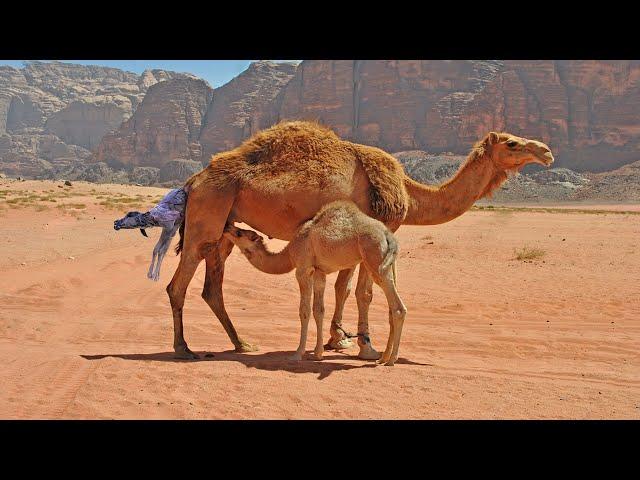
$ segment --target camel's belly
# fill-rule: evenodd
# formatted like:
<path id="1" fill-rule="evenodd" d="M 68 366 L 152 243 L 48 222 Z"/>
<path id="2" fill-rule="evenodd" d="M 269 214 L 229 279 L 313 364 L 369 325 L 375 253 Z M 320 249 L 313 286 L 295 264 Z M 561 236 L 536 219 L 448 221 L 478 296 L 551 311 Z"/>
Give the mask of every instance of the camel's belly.
<path id="1" fill-rule="evenodd" d="M 302 223 L 314 217 L 322 206 L 333 201 L 343 199 L 350 199 L 367 213 L 369 208 L 368 183 L 357 176 L 349 181 L 338 179 L 332 182 L 321 189 L 317 188 L 297 191 L 291 187 L 280 189 L 268 190 L 259 186 L 251 188 L 247 187 L 240 189 L 230 215 L 230 220 L 247 224 L 256 230 L 274 238 L 285 240 L 291 240 Z"/>

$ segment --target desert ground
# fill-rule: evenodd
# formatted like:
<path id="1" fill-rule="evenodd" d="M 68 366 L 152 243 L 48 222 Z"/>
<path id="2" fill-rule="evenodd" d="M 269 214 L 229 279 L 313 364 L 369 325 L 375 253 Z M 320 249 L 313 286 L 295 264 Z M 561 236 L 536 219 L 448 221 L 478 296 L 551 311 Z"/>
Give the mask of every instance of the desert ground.
<path id="1" fill-rule="evenodd" d="M 401 253 L 398 263 L 399 291 L 408 308 L 398 363 L 392 368 L 356 359 L 357 347 L 340 353 L 326 352 L 324 361 L 307 360 L 297 363 L 286 359 L 297 346 L 299 331 L 297 286 L 293 273 L 275 277 L 256 271 L 236 249 L 227 263 L 224 291 L 227 309 L 242 338 L 259 346 L 259 352 L 236 354 L 220 324 L 200 296 L 205 265 L 201 264 L 188 291 L 184 314 L 185 336 L 191 349 L 201 354 L 199 362 L 173 359 L 172 322 L 166 288 L 179 260 L 172 252 L 166 256 L 159 283 L 145 278 L 158 230 L 150 229 L 148 239 L 135 230 L 113 231 L 113 220 L 133 209 L 146 210 L 156 203 L 167 189 L 76 182 L 64 187 L 61 182 L 0 180 L 0 343 L 0 418 L 9 419 L 483 419 L 640 419 L 640 205 L 482 206 L 447 224 L 429 227 L 402 227 L 398 233 Z M 388 334 L 387 307 L 381 290 L 375 286 L 370 321 L 373 345 L 382 351 Z M 353 292 L 346 304 L 344 327 L 356 331 L 357 306 Z M 325 339 L 333 308 L 333 274 L 327 283 Z M 307 351 L 313 350 L 315 328 L 311 326 Z M 272 239 L 267 243 L 276 251 L 285 243 Z"/>

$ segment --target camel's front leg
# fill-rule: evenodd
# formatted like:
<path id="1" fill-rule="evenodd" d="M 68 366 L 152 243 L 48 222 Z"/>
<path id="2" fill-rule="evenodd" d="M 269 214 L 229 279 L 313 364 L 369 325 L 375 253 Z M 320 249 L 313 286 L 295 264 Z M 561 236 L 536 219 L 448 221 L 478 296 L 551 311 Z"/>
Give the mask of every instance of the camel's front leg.
<path id="1" fill-rule="evenodd" d="M 326 281 L 326 275 L 316 269 L 313 279 L 313 291 L 314 295 L 313 300 L 313 312 L 317 329 L 317 339 L 314 354 L 316 360 L 322 360 L 324 351 L 323 340 L 323 333 L 324 303 L 324 293 Z"/>
<path id="2" fill-rule="evenodd" d="M 361 263 L 359 270 L 359 275 L 355 293 L 357 301 L 359 318 L 358 321 L 358 345 L 360 349 L 358 356 L 360 359 L 373 360 L 380 358 L 380 354 L 372 347 L 369 335 L 368 314 L 369 307 L 372 300 L 372 289 L 373 281 L 370 274 L 365 265 Z"/>
<path id="3" fill-rule="evenodd" d="M 187 288 L 201 260 L 201 258 L 195 250 L 187 247 L 182 253 L 178 267 L 173 277 L 166 290 L 169 296 L 173 315 L 174 327 L 174 350 L 177 358 L 190 359 L 196 359 L 199 357 L 189 349 L 183 335 L 183 318 L 182 320 L 184 302 Z"/>
<path id="4" fill-rule="evenodd" d="M 222 236 L 218 243 L 212 244 L 209 249 L 205 252 L 206 270 L 205 281 L 202 293 L 202 297 L 210 307 L 217 317 L 228 335 L 237 352 L 247 352 L 256 351 L 257 347 L 246 342 L 239 338 L 237 333 L 225 309 L 222 288 L 225 262 L 233 248 L 234 244 Z"/>
<path id="5" fill-rule="evenodd" d="M 388 302 L 390 330 L 387 346 L 379 362 L 388 366 L 393 366 L 398 357 L 399 345 L 403 326 L 407 311 L 405 306 L 398 294 L 395 283 L 395 274 L 392 272 L 387 272 L 385 276 L 380 279 L 380 285 L 384 292 Z"/>
<path id="6" fill-rule="evenodd" d="M 345 303 L 351 291 L 351 281 L 356 267 L 350 269 L 342 270 L 339 273 L 335 283 L 335 309 L 331 324 L 330 331 L 331 337 L 326 347 L 338 350 L 346 349 L 353 346 L 353 342 L 347 337 L 345 332 L 342 327 L 342 319 Z"/>

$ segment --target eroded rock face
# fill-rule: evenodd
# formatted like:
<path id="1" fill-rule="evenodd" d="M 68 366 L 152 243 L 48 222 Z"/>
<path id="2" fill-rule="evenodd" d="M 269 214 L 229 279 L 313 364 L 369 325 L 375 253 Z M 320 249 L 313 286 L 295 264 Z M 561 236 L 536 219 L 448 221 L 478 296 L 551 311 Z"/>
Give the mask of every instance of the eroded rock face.
<path id="1" fill-rule="evenodd" d="M 160 169 L 158 182 L 166 182 L 175 181 L 181 184 L 194 174 L 202 170 L 202 164 L 196 161 L 183 159 L 172 159 L 164 164 Z"/>
<path id="2" fill-rule="evenodd" d="M 289 63 L 274 63 L 266 61 L 253 62 L 247 69 L 231 81 L 215 90 L 213 98 L 206 115 L 207 119 L 200 135 L 200 141 L 206 159 L 213 154 L 233 148 L 245 139 L 263 128 L 270 126 L 274 123 L 273 112 L 273 103 L 279 93 L 294 75 L 297 66 Z"/>
<path id="3" fill-rule="evenodd" d="M 169 160 L 180 158 L 200 162 L 202 154 L 199 138 L 203 120 L 213 95 L 213 89 L 203 80 L 192 78 L 182 78 L 164 81 L 151 86 L 142 102 L 132 117 L 123 123 L 119 129 L 105 136 L 96 150 L 95 161 L 104 162 L 113 166 L 149 166 L 160 167 Z"/>
<path id="4" fill-rule="evenodd" d="M 62 110 L 55 112 L 47 119 L 45 127 L 48 132 L 56 135 L 67 143 L 79 145 L 90 150 L 95 149 L 105 135 L 109 132 L 117 129 L 131 114 L 133 110 L 131 100 L 125 96 L 119 95 L 114 96 L 108 95 L 103 95 L 92 97 L 88 97 L 78 101 L 74 101 Z"/>
<path id="5" fill-rule="evenodd" d="M 578 170 L 600 171 L 614 168 L 637 158 L 640 148 L 640 61 L 319 61 L 304 61 L 277 100 L 275 119 L 301 118 L 320 121 L 334 128 L 342 136 L 358 142 L 375 145 L 389 151 L 420 149 L 433 153 L 450 152 L 466 154 L 472 144 L 491 130 L 500 130 L 545 141 L 553 149 L 558 165 Z"/>
<path id="6" fill-rule="evenodd" d="M 29 177 L 48 178 L 56 175 L 57 171 L 75 162 L 86 162 L 91 155 L 88 151 L 96 148 L 106 133 L 119 128 L 123 121 L 129 118 L 142 100 L 150 86 L 169 79 L 196 78 L 191 75 L 159 70 L 149 70 L 140 75 L 108 67 L 76 65 L 58 62 L 28 62 L 24 68 L 0 67 L 0 136 L 6 136 L 0 149 L 0 169 Z M 55 151 L 65 151 L 63 156 L 46 153 L 46 144 L 55 145 Z"/>

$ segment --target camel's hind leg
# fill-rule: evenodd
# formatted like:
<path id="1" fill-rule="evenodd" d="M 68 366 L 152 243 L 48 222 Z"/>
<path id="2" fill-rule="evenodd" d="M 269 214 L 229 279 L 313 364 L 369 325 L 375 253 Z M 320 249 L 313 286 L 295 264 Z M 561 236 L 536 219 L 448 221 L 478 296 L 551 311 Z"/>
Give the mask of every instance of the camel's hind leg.
<path id="1" fill-rule="evenodd" d="M 189 349 L 183 335 L 183 318 L 182 320 L 184 302 L 187 288 L 202 258 L 198 254 L 197 249 L 190 246 L 192 248 L 183 249 L 179 264 L 173 277 L 166 290 L 169 296 L 172 310 L 174 326 L 174 349 L 176 358 L 191 359 L 196 359 L 199 357 Z"/>
<path id="2" fill-rule="evenodd" d="M 205 253 L 206 269 L 205 281 L 202 293 L 203 298 L 210 307 L 219 320 L 229 337 L 237 352 L 245 352 L 256 351 L 257 347 L 250 344 L 240 339 L 225 309 L 223 297 L 222 287 L 225 263 L 234 246 L 232 242 L 223 237 L 219 242 L 211 245 Z"/>
<path id="3" fill-rule="evenodd" d="M 349 269 L 341 270 L 338 275 L 335 284 L 335 309 L 331 324 L 330 331 L 331 337 L 326 347 L 337 350 L 349 348 L 353 346 L 353 342 L 347 337 L 342 327 L 342 319 L 345 303 L 351 291 L 351 281 L 356 267 Z"/>
<path id="4" fill-rule="evenodd" d="M 367 267 L 362 263 L 360 264 L 358 282 L 356 288 L 356 297 L 358 308 L 358 345 L 360 349 L 358 356 L 360 359 L 373 360 L 380 358 L 380 353 L 373 349 L 369 335 L 368 312 L 370 304 L 372 300 L 372 289 L 373 281 Z"/>
<path id="5" fill-rule="evenodd" d="M 205 186 L 191 190 L 186 207 L 182 253 L 178 267 L 167 289 L 172 309 L 174 324 L 174 349 L 178 358 L 198 358 L 195 354 L 188 349 L 183 333 L 183 308 L 187 288 L 200 262 L 211 250 L 212 245 L 221 238 L 235 195 L 234 191 L 228 189 L 223 191 L 209 188 Z"/>
<path id="6" fill-rule="evenodd" d="M 381 277 L 376 278 L 376 281 L 384 291 L 389 307 L 389 315 L 390 331 L 386 349 L 379 362 L 388 366 L 393 366 L 398 357 L 399 345 L 403 326 L 407 310 L 404 304 L 398 295 L 394 280 L 394 275 L 391 268 Z"/>

